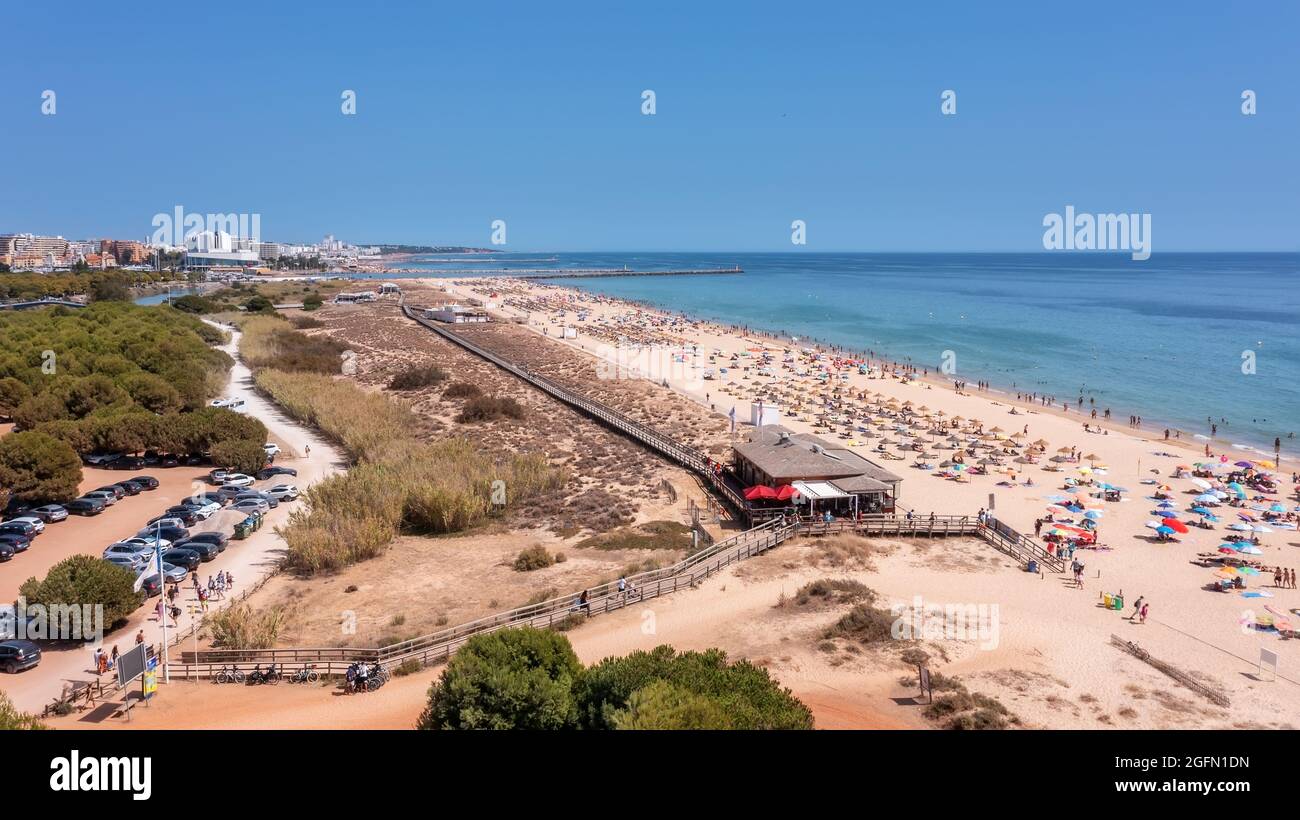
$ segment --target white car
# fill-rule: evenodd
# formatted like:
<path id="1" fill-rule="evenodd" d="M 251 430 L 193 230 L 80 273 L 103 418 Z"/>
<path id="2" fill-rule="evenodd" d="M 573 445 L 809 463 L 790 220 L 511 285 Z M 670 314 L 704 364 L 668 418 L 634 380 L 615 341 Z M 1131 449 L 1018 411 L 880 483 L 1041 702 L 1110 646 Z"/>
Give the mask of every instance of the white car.
<path id="1" fill-rule="evenodd" d="M 231 409 L 238 409 L 244 406 L 244 400 L 239 398 L 228 398 L 224 399 L 215 399 L 210 402 L 210 407 L 225 407 Z"/>
<path id="2" fill-rule="evenodd" d="M 255 479 L 245 474 L 235 473 L 230 473 L 225 476 L 222 486 L 245 487 L 250 486 L 254 483 Z"/>
<path id="3" fill-rule="evenodd" d="M 34 516 L 23 516 L 18 518 L 9 519 L 9 521 L 28 524 L 33 527 L 35 533 L 40 533 L 44 531 L 46 524 L 41 518 Z"/>
<path id="4" fill-rule="evenodd" d="M 264 450 L 268 457 L 274 457 L 279 455 L 281 451 L 277 444 L 268 442 L 264 446 Z"/>
<path id="5" fill-rule="evenodd" d="M 266 494 L 276 498 L 277 501 L 294 501 L 299 495 L 299 491 L 294 484 L 282 484 L 276 485 L 265 491 Z"/>
<path id="6" fill-rule="evenodd" d="M 119 543 L 137 546 L 144 551 L 151 552 L 157 547 L 163 550 L 168 549 L 171 545 L 171 541 L 167 539 L 154 536 L 136 536 L 130 538 L 124 539 Z"/>
<path id="7" fill-rule="evenodd" d="M 103 557 L 107 559 L 117 556 L 125 556 L 137 562 L 143 561 L 144 558 L 153 553 L 152 546 L 144 547 L 136 543 L 124 542 L 117 542 L 108 546 L 103 553 Z"/>

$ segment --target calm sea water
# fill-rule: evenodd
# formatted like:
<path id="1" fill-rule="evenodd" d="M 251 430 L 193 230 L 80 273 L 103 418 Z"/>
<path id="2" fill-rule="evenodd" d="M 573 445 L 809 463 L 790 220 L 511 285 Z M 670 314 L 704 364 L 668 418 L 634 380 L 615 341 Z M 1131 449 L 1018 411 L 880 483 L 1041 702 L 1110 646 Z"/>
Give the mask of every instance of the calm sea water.
<path id="1" fill-rule="evenodd" d="M 1208 434 L 1207 416 L 1219 421 L 1219 436 L 1272 450 L 1273 437 L 1282 437 L 1284 452 L 1300 448 L 1300 254 L 1157 254 L 1143 263 L 1122 254 L 1050 253 L 1020 254 L 722 254 L 557 254 L 555 263 L 511 262 L 512 255 L 500 255 L 497 264 L 417 263 L 431 273 L 448 268 L 521 267 L 671 269 L 741 265 L 742 275 L 554 280 L 560 284 L 641 301 L 678 312 L 821 340 L 937 370 L 945 351 L 954 352 L 958 379 L 988 381 L 997 389 L 1031 391 L 1071 400 L 1081 395 L 1122 419 L 1132 414 L 1193 433 Z M 1243 352 L 1254 353 L 1255 373 L 1243 373 Z M 516 254 L 519 260 L 533 260 L 553 254 Z"/>

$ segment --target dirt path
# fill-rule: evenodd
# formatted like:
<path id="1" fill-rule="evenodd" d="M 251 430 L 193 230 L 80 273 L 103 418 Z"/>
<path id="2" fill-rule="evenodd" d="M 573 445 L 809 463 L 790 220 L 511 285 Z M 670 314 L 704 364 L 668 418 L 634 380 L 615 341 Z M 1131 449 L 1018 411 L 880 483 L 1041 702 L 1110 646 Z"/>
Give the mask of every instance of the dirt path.
<path id="1" fill-rule="evenodd" d="M 42 555 L 41 563 L 53 564 L 69 555 L 79 553 L 97 555 L 116 538 L 137 532 L 157 512 L 192 491 L 190 482 L 204 473 L 195 467 L 155 471 L 163 486 L 153 492 L 123 499 L 100 516 L 74 519 L 53 525 L 28 552 Z M 245 400 L 244 412 L 263 420 L 271 439 L 283 448 L 278 463 L 296 468 L 299 474 L 290 480 L 302 489 L 346 467 L 343 456 L 330 442 L 288 418 L 280 409 L 254 391 L 250 370 L 237 358 L 239 333 L 224 325 L 232 340 L 221 348 L 237 360 L 231 370 L 227 395 Z M 95 645 L 77 644 L 61 649 L 47 645 L 39 667 L 0 679 L 0 686 L 23 711 L 38 712 L 59 694 L 65 683 L 94 679 L 91 662 Z M 287 520 L 293 504 L 284 504 L 269 513 L 264 527 L 245 541 L 230 541 L 230 547 L 215 560 L 201 565 L 200 575 L 214 574 L 218 570 L 232 572 L 237 592 L 273 570 L 284 543 L 273 530 Z M 153 599 L 133 613 L 126 626 L 106 636 L 103 645 L 107 651 L 116 644 L 123 651 L 133 644 L 136 633 L 143 628 L 146 640 L 153 643 L 161 639 L 162 628 L 156 618 Z M 6 593 L 37 571 L 37 562 L 14 560 L 3 566 L 0 585 Z M 133 473 L 95 470 L 87 472 L 86 482 L 98 486 L 129 477 Z M 233 531 L 231 517 L 218 515 L 212 519 L 225 518 L 225 532 Z M 192 615 L 182 614 L 180 628 L 189 628 Z M 187 586 L 182 597 L 193 597 Z M 257 485 L 282 483 L 274 480 Z M 16 582 L 10 575 L 22 575 Z M 310 445 L 310 458 L 304 454 Z"/>

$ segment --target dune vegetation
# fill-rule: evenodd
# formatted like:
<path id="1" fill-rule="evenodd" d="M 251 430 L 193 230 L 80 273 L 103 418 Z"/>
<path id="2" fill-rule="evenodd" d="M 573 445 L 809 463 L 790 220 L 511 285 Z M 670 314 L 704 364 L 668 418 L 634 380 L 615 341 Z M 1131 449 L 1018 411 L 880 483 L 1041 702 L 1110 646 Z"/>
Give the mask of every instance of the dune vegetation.
<path id="1" fill-rule="evenodd" d="M 484 522 L 512 502 L 559 489 L 565 478 L 539 454 L 528 454 L 497 460 L 465 438 L 428 443 L 417 437 L 418 423 L 407 405 L 380 393 L 370 393 L 349 382 L 311 373 L 261 369 L 255 377 L 257 387 L 299 421 L 313 426 L 340 444 L 354 463 L 348 472 L 325 479 L 305 491 L 307 505 L 295 511 L 280 532 L 287 542 L 286 566 L 303 574 L 331 571 L 381 554 L 400 533 L 442 534 L 461 531 Z"/>

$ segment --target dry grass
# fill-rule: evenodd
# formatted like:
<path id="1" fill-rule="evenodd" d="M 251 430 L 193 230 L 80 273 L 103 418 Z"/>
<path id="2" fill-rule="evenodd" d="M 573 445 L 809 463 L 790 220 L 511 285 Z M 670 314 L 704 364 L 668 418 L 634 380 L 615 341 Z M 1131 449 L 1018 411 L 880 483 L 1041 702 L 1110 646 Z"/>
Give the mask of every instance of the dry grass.
<path id="1" fill-rule="evenodd" d="M 226 649 L 267 649 L 275 646 L 279 633 L 293 614 L 292 608 L 285 606 L 278 606 L 256 611 L 246 603 L 236 603 L 205 616 L 203 623 L 211 631 L 214 647 Z"/>

